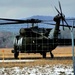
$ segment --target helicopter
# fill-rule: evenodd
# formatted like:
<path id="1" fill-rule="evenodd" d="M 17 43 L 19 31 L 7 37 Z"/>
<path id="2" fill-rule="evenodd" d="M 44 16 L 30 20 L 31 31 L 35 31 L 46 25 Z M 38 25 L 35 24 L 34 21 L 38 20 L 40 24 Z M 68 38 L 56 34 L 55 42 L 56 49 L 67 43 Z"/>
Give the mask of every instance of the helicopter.
<path id="1" fill-rule="evenodd" d="M 54 56 L 52 52 L 58 45 L 58 41 L 59 41 L 58 37 L 60 33 L 60 28 L 58 27 L 63 26 L 63 28 L 64 30 L 64 27 L 68 27 L 70 30 L 72 26 L 69 26 L 65 18 L 65 16 L 62 12 L 61 5 L 59 1 L 59 5 L 60 11 L 55 7 L 55 8 L 58 13 L 54 18 L 53 21 L 57 24 L 52 24 L 50 25 L 54 25 L 56 26 L 52 29 L 53 28 L 39 28 L 38 26 L 34 26 L 34 24 L 39 23 L 44 23 L 44 22 L 43 20 L 35 19 L 19 20 L 21 19 L 10 19 L 0 18 L 0 20 L 12 21 L 14 22 L 0 23 L 0 25 L 15 24 L 21 24 L 25 23 L 29 24 L 28 23 L 32 24 L 32 27 L 28 28 L 21 28 L 19 32 L 19 35 L 16 35 L 15 39 L 14 40 L 14 50 L 11 51 L 14 53 L 14 58 L 17 59 L 19 55 L 20 51 L 22 53 L 39 53 L 44 57 L 42 58 L 46 58 L 46 53 L 49 52 L 50 52 L 51 58 L 54 58 Z M 60 23 L 62 20 L 62 26 Z M 45 23 L 49 25 L 51 23 Z M 67 25 L 64 25 L 64 21 L 66 24 Z"/>

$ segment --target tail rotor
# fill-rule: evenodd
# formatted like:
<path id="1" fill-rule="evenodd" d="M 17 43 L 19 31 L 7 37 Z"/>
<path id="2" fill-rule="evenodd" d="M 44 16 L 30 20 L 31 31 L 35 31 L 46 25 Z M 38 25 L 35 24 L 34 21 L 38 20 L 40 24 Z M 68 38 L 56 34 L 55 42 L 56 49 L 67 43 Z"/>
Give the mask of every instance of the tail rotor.
<path id="1" fill-rule="evenodd" d="M 70 27 L 67 22 L 65 18 L 65 16 L 62 12 L 61 4 L 59 0 L 59 7 L 60 11 L 55 7 L 56 10 L 61 17 L 62 24 L 63 26 L 63 31 L 64 29 L 64 22 L 68 27 L 70 30 Z"/>

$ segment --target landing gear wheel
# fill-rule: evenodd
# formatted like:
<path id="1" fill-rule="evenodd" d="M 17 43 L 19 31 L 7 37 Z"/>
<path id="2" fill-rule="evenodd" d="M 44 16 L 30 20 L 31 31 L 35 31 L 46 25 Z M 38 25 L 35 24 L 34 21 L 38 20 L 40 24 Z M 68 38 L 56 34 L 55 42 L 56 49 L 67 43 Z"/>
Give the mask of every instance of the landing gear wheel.
<path id="1" fill-rule="evenodd" d="M 43 52 L 42 56 L 44 57 L 42 58 L 46 58 L 46 52 Z"/>
<path id="2" fill-rule="evenodd" d="M 14 58 L 17 59 L 18 59 L 19 52 L 15 52 L 14 54 Z"/>
<path id="3" fill-rule="evenodd" d="M 51 58 L 54 58 L 54 54 L 53 56 L 52 52 L 50 52 Z"/>

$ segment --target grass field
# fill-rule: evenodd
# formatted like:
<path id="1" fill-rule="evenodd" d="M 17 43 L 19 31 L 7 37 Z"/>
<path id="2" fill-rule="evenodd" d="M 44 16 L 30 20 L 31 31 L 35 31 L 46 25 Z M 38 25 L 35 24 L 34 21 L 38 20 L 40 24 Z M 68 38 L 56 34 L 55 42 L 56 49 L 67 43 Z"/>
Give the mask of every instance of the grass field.
<path id="1" fill-rule="evenodd" d="M 72 56 L 72 47 L 71 46 L 65 47 L 67 46 L 63 47 L 57 47 L 57 48 L 53 50 L 53 53 L 55 57 L 63 57 Z M 14 54 L 10 51 L 14 49 L 13 48 L 0 48 L 0 58 L 4 57 L 3 56 L 4 53 L 5 58 L 14 58 Z M 36 53 L 37 54 L 32 53 L 28 54 L 29 53 L 20 53 L 20 57 L 42 57 L 40 54 Z M 49 53 L 47 53 L 47 57 L 50 57 Z"/>
<path id="2" fill-rule="evenodd" d="M 54 58 L 52 59 L 51 60 L 50 55 L 51 54 L 47 53 L 47 58 L 45 59 L 43 59 L 41 55 L 37 53 L 36 54 L 30 53 L 31 54 L 24 53 L 20 53 L 19 55 L 19 59 L 17 60 L 25 60 L 29 59 L 29 60 L 33 59 L 37 61 L 31 62 L 27 62 L 23 63 L 25 62 L 21 63 L 23 62 L 16 63 L 18 62 L 12 63 L 14 62 L 8 63 L 1 62 L 0 65 L 0 67 L 4 66 L 5 67 L 20 66 L 21 67 L 25 66 L 29 66 L 42 65 L 51 64 L 49 65 L 60 64 L 72 64 L 72 47 L 71 46 L 65 47 L 67 46 L 63 47 L 57 47 L 54 51 L 53 49 Z M 9 59 L 7 60 L 13 59 L 14 61 L 14 54 L 10 51 L 14 49 L 12 48 L 0 48 L 0 60 L 2 60 L 2 61 Z M 3 59 L 4 59 L 5 60 L 3 60 Z"/>

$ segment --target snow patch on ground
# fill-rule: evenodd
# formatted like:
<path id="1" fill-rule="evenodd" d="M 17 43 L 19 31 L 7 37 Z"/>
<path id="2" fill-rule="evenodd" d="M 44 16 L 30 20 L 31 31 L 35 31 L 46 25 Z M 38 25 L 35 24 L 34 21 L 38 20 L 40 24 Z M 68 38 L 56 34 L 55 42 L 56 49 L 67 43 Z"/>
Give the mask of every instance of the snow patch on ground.
<path id="1" fill-rule="evenodd" d="M 36 60 L 0 60 L 0 62 L 34 62 Z"/>
<path id="2" fill-rule="evenodd" d="M 26 67 L 22 68 L 18 67 L 6 68 L 2 67 L 4 68 L 0 68 L 0 75 L 74 75 L 73 72 L 73 66 L 71 65 L 63 65 L 59 64 L 61 65 L 44 65 L 38 66 Z"/>

